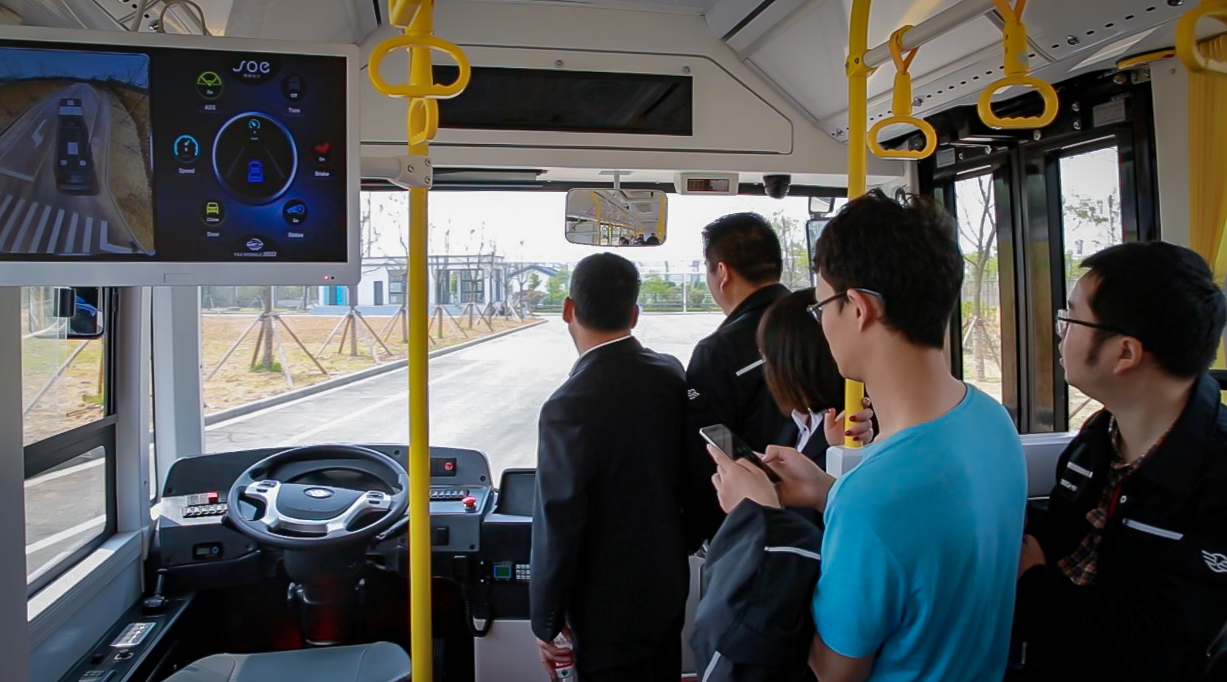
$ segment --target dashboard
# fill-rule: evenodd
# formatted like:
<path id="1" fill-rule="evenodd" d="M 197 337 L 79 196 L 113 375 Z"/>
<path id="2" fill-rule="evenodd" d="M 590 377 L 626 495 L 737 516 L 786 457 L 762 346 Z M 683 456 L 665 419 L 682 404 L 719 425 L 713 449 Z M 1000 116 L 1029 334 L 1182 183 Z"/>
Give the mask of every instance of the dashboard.
<path id="1" fill-rule="evenodd" d="M 483 453 L 470 449 L 431 447 L 430 511 L 431 543 L 436 575 L 464 582 L 480 582 L 527 586 L 534 478 L 532 470 L 510 470 L 504 474 L 506 504 L 501 506 L 499 494 L 492 484 L 488 460 Z M 228 492 L 237 478 L 252 465 L 283 450 L 277 447 L 206 455 L 181 459 L 170 468 L 163 491 L 161 513 L 155 525 L 154 551 L 172 589 L 180 591 L 252 584 L 260 579 L 260 554 L 274 552 L 223 523 L 229 505 Z M 320 459 L 287 464 L 272 476 L 282 482 L 392 493 L 370 464 L 360 461 Z M 406 517 L 379 535 L 367 550 L 368 559 L 386 570 L 406 574 Z M 399 462 L 405 460 L 405 445 L 365 445 Z M 243 518 L 254 519 L 258 510 L 246 501 L 238 501 Z"/>

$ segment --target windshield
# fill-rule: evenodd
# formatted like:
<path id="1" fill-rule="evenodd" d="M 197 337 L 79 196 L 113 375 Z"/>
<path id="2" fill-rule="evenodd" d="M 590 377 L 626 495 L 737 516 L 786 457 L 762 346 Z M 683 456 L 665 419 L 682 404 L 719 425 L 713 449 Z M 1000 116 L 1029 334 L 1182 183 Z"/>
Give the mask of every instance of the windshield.
<path id="1" fill-rule="evenodd" d="M 366 192 L 362 197 L 363 282 L 357 287 L 202 287 L 202 356 L 208 452 L 331 442 L 408 443 L 406 344 L 404 321 L 407 194 Z M 565 379 L 578 356 L 560 314 L 571 268 L 585 256 L 603 249 L 569 244 L 564 237 L 564 192 L 438 192 L 430 198 L 430 444 L 471 448 L 487 453 L 496 480 L 504 468 L 536 466 L 537 417 L 544 401 Z M 669 196 L 667 240 L 660 247 L 618 250 L 638 265 L 643 283 L 639 302 L 643 313 L 634 333 L 647 347 L 676 356 L 684 365 L 697 341 L 715 330 L 724 317 L 707 292 L 700 229 L 713 219 L 734 211 L 758 211 L 775 224 L 785 252 L 784 282 L 793 288 L 810 285 L 805 225 L 808 201 L 803 198 Z M 258 315 L 266 308 L 276 315 L 261 320 Z M 292 396 L 291 402 L 268 405 Z"/>

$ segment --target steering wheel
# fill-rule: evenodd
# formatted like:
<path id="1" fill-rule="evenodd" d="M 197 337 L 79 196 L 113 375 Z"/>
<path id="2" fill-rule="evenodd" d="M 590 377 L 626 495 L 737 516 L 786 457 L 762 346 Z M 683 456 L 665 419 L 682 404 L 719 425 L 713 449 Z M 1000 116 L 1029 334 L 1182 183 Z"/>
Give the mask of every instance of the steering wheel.
<path id="1" fill-rule="evenodd" d="M 404 516 L 408 506 L 408 476 L 404 468 L 390 457 L 371 449 L 354 445 L 332 444 L 293 448 L 272 455 L 254 464 L 239 475 L 229 492 L 226 520 L 236 530 L 262 543 L 281 549 L 307 551 L 331 549 L 369 540 Z M 272 478 L 272 474 L 288 464 L 328 460 L 301 473 L 350 468 L 336 460 L 362 460 L 374 465 L 360 471 L 373 474 L 395 492 L 390 495 L 381 491 L 288 483 Z M 254 521 L 242 517 L 239 500 L 252 502 L 263 511 Z M 374 514 L 381 514 L 381 518 L 360 528 L 356 526 Z"/>

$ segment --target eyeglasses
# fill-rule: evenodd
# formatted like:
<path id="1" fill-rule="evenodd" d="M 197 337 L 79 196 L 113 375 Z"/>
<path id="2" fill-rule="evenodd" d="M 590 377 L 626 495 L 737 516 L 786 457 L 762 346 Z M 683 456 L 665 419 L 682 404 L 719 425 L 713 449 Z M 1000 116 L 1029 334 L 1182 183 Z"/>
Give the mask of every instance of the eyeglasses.
<path id="1" fill-rule="evenodd" d="M 883 295 L 875 291 L 863 288 L 853 287 L 841 292 L 837 293 L 818 302 L 809 305 L 806 309 L 817 322 L 821 323 L 821 313 L 822 307 L 836 300 L 846 296 L 849 291 L 858 291 L 866 294 L 875 296 L 884 301 Z"/>
<path id="2" fill-rule="evenodd" d="M 1068 309 L 1061 309 L 1057 312 L 1055 325 L 1057 336 L 1064 337 L 1068 330 L 1070 324 L 1076 324 L 1125 336 L 1131 336 L 1131 335 L 1113 326 L 1096 323 L 1070 318 Z"/>

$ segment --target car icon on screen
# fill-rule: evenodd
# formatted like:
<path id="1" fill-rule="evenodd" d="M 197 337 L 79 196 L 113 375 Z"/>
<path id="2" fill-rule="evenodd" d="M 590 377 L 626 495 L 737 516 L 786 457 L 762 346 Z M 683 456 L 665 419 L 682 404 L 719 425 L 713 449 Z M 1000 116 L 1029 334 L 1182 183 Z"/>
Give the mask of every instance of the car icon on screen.
<path id="1" fill-rule="evenodd" d="M 246 242 L 247 248 L 252 251 L 261 251 L 264 247 L 264 242 L 257 238 L 252 238 Z"/>
<path id="2" fill-rule="evenodd" d="M 252 160 L 248 162 L 247 182 L 252 183 L 262 183 L 264 180 L 264 175 L 261 161 L 256 160 Z"/>
<path id="3" fill-rule="evenodd" d="M 293 215 L 300 215 L 305 213 L 306 209 L 305 205 L 301 204 L 290 205 L 286 210 L 286 213 Z"/>

